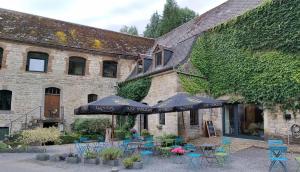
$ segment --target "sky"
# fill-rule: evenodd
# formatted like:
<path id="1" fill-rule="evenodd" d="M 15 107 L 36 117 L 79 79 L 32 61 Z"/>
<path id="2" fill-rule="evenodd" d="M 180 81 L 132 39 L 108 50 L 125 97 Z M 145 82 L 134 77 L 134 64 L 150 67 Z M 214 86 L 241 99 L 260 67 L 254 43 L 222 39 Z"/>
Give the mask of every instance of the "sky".
<path id="1" fill-rule="evenodd" d="M 140 34 L 143 32 L 152 14 L 156 11 L 160 14 L 162 14 L 163 8 L 166 0 L 0 0 L 0 8 L 4 8 L 37 15 L 66 21 L 90 26 L 105 29 L 116 31 L 119 31 L 121 27 L 125 25 L 129 26 L 133 25 L 137 27 Z M 201 14 L 226 1 L 227 0 L 177 0 L 178 5 L 181 7 L 187 7 L 195 11 L 196 13 Z"/>

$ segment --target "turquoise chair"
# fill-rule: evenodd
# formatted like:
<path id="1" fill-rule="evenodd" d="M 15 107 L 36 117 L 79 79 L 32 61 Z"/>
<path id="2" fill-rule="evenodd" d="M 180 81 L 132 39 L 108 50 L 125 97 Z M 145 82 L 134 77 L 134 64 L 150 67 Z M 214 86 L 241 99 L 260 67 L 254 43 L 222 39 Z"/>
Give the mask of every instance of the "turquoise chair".
<path id="1" fill-rule="evenodd" d="M 280 139 L 276 140 L 268 140 L 268 145 L 269 147 L 274 146 L 278 146 L 283 145 L 283 140 L 278 140 Z"/>
<path id="2" fill-rule="evenodd" d="M 148 150 L 144 150 L 140 152 L 140 154 L 143 160 L 144 164 L 148 164 L 150 161 L 152 154 L 153 156 L 153 151 Z"/>
<path id="3" fill-rule="evenodd" d="M 184 142 L 184 141 L 183 137 L 179 136 L 178 135 L 175 139 L 175 146 L 181 146 Z"/>
<path id="4" fill-rule="evenodd" d="M 86 137 L 80 137 L 79 140 L 80 143 L 83 143 L 88 141 L 89 139 Z"/>
<path id="5" fill-rule="evenodd" d="M 196 150 L 196 146 L 192 144 L 185 144 L 184 147 L 185 150 L 191 152 L 195 152 Z"/>
<path id="6" fill-rule="evenodd" d="M 146 141 L 146 142 L 143 146 L 144 149 L 148 150 L 152 150 L 153 151 L 155 147 L 154 142 L 152 141 Z"/>
<path id="7" fill-rule="evenodd" d="M 225 164 L 229 159 L 230 152 L 230 148 L 229 145 L 223 145 L 219 147 L 215 150 L 215 152 L 216 162 L 218 166 L 224 166 Z"/>
<path id="8" fill-rule="evenodd" d="M 230 138 L 228 137 L 222 137 L 222 144 L 225 145 L 231 145 L 231 143 L 232 143 Z"/>
<path id="9" fill-rule="evenodd" d="M 188 162 L 189 167 L 191 167 L 193 169 L 197 169 L 202 166 L 202 159 L 203 155 L 202 154 L 191 152 L 193 153 L 188 153 L 187 155 L 189 162 L 188 160 L 189 164 Z"/>
<path id="10" fill-rule="evenodd" d="M 153 139 L 154 141 L 153 136 L 148 136 L 143 139 L 146 141 L 153 141 Z"/>
<path id="11" fill-rule="evenodd" d="M 285 172 L 287 172 L 287 164 L 288 158 L 286 156 L 287 151 L 287 147 L 285 146 L 272 146 L 270 147 L 269 148 L 269 159 L 270 161 L 269 172 L 271 172 L 274 167 L 276 167 L 276 165 L 281 165 L 283 168 Z"/>
<path id="12" fill-rule="evenodd" d="M 87 150 L 88 152 L 87 146 L 85 145 L 83 145 L 77 141 L 75 141 L 75 150 L 76 150 L 78 155 L 81 157 L 83 157 L 84 154 Z"/>

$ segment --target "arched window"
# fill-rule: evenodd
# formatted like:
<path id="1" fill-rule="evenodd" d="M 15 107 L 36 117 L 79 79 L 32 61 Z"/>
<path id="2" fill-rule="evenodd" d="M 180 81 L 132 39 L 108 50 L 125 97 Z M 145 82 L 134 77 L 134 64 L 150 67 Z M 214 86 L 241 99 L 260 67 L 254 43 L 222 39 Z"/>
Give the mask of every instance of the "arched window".
<path id="1" fill-rule="evenodd" d="M 2 65 L 3 61 L 2 63 L 3 59 L 3 48 L 0 47 L 0 70 L 2 67 Z"/>
<path id="2" fill-rule="evenodd" d="M 89 94 L 88 97 L 88 103 L 96 101 L 98 97 L 96 94 Z"/>
<path id="3" fill-rule="evenodd" d="M 116 78 L 117 76 L 117 67 L 118 63 L 114 61 L 104 61 L 103 64 L 103 77 L 107 77 Z"/>
<path id="4" fill-rule="evenodd" d="M 11 110 L 11 105 L 12 95 L 12 91 L 6 90 L 0 90 L 0 110 Z"/>
<path id="5" fill-rule="evenodd" d="M 28 52 L 27 59 L 26 67 L 26 71 L 37 72 L 47 72 L 48 60 L 48 56 L 50 56 L 46 53 L 38 52 Z"/>
<path id="6" fill-rule="evenodd" d="M 79 57 L 70 57 L 69 59 L 69 63 L 68 74 L 71 75 L 83 75 L 81 76 L 85 75 L 85 69 L 86 63 L 86 59 Z"/>

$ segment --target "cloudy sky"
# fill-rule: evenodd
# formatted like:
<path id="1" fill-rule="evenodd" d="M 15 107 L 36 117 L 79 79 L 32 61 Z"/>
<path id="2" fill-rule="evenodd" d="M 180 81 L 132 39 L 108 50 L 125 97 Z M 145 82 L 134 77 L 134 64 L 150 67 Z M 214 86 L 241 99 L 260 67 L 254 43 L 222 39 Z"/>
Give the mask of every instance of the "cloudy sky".
<path id="1" fill-rule="evenodd" d="M 139 33 L 142 33 L 152 14 L 157 11 L 161 14 L 166 0 L 0 0 L 0 8 L 4 8 L 38 15 L 52 18 L 95 27 L 117 31 L 124 25 L 134 25 L 138 27 Z M 180 7 L 187 7 L 195 11 L 199 14 L 201 14 L 214 7 L 226 1 L 227 0 L 177 0 Z"/>

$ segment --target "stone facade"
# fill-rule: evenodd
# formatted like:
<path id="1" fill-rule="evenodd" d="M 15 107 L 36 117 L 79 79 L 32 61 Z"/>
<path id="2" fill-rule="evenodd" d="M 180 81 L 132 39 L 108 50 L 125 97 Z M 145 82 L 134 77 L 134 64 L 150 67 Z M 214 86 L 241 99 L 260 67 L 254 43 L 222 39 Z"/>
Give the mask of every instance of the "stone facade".
<path id="1" fill-rule="evenodd" d="M 117 83 L 125 79 L 133 69 L 135 65 L 135 61 L 116 57 L 111 57 L 78 52 L 68 51 L 35 46 L 12 42 L 0 41 L 0 45 L 4 50 L 4 64 L 0 70 L 0 90 L 8 90 L 12 91 L 11 111 L 0 111 L 0 127 L 8 126 L 10 120 L 21 118 L 13 124 L 12 130 L 19 130 L 24 122 L 25 118 L 20 117 L 39 106 L 42 106 L 42 117 L 43 115 L 43 110 L 45 94 L 45 88 L 50 87 L 55 87 L 61 89 L 60 98 L 60 104 L 64 109 L 64 115 L 65 123 L 67 127 L 74 121 L 74 108 L 87 103 L 87 98 L 88 94 L 97 94 L 99 99 L 105 96 L 112 95 L 116 93 L 115 87 Z M 26 66 L 27 54 L 30 51 L 35 51 L 49 53 L 48 69 L 47 73 L 29 72 L 25 70 Z M 78 56 L 86 59 L 86 71 L 84 76 L 68 75 L 68 60 L 70 56 Z M 110 60 L 118 62 L 118 67 L 117 78 L 110 78 L 102 77 L 102 64 L 103 60 Z M 29 114 L 29 118 L 39 118 L 39 108 Z"/>

